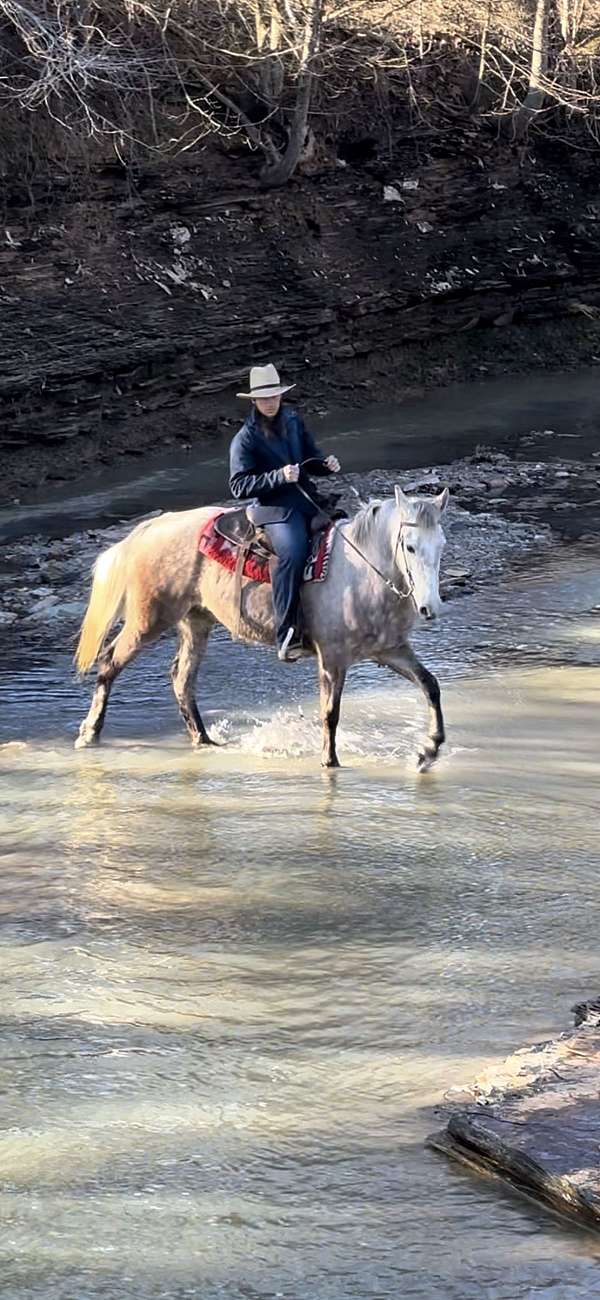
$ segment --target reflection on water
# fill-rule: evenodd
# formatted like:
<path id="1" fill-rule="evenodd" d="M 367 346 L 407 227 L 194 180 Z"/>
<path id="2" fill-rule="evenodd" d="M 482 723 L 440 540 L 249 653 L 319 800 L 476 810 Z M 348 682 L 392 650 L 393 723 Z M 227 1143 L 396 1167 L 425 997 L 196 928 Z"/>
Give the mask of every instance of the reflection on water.
<path id="1" fill-rule="evenodd" d="M 450 744 L 435 774 L 420 780 L 411 768 L 423 711 L 413 691 L 366 667 L 356 673 L 345 703 L 341 773 L 319 772 L 311 670 L 277 670 L 269 657 L 218 641 L 204 676 L 210 718 L 229 746 L 206 755 L 188 752 L 166 690 L 164 645 L 122 685 L 101 750 L 74 755 L 65 738 L 82 713 L 80 687 L 66 686 L 66 656 L 40 643 L 30 672 L 3 682 L 6 746 L 0 753 L 6 839 L 0 888 L 3 1129 L 0 1135 L 3 1294 L 9 1297 L 180 1299 L 396 1297 L 583 1300 L 597 1292 L 597 1246 L 538 1211 L 448 1166 L 422 1146 L 434 1122 L 428 1109 L 444 1091 L 522 1042 L 556 1032 L 576 999 L 596 993 L 599 904 L 597 825 L 600 764 L 597 736 L 600 685 L 595 556 L 583 553 L 475 599 L 457 602 L 423 653 L 444 677 Z"/>

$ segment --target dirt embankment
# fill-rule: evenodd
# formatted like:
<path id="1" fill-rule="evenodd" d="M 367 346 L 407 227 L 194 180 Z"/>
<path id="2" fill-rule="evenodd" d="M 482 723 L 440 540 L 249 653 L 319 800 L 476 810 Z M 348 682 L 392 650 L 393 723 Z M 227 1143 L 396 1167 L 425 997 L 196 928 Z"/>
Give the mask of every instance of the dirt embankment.
<path id="1" fill-rule="evenodd" d="M 524 163 L 498 143 L 458 136 L 397 149 L 391 162 L 339 162 L 268 195 L 260 191 L 246 164 L 206 153 L 192 162 L 139 174 L 134 193 L 117 169 L 105 169 L 74 189 L 59 185 L 32 210 L 15 203 L 7 212 L 0 250 L 0 448 L 3 464 L 3 500 L 26 499 L 30 489 L 179 440 L 186 443 L 237 422 L 241 410 L 233 395 L 249 364 L 269 357 L 300 384 L 301 399 L 315 411 L 345 404 L 355 407 L 467 378 L 592 364 L 600 358 L 600 253 L 596 239 L 600 217 L 600 182 L 591 161 L 539 156 Z"/>

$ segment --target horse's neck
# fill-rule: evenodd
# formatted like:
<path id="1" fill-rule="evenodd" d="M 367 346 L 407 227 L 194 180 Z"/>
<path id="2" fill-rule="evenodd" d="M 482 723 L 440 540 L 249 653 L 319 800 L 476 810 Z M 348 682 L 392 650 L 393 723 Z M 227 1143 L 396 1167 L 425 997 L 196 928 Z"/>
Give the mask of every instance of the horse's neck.
<path id="1" fill-rule="evenodd" d="M 349 537 L 362 559 L 360 592 L 361 608 L 366 628 L 375 629 L 385 627 L 389 630 L 396 626 L 399 633 L 406 631 L 412 616 L 412 606 L 410 601 L 398 598 L 409 584 L 401 564 L 396 563 L 395 533 L 400 529 L 400 515 L 394 500 L 383 502 L 367 529 L 358 516 L 352 521 Z"/>
<path id="2" fill-rule="evenodd" d="M 349 533 L 351 539 L 354 543 L 370 562 L 375 564 L 386 573 L 393 567 L 392 514 L 395 508 L 395 501 L 389 500 L 382 502 L 376 515 L 372 517 L 369 529 L 365 533 L 360 515 L 351 521 Z"/>

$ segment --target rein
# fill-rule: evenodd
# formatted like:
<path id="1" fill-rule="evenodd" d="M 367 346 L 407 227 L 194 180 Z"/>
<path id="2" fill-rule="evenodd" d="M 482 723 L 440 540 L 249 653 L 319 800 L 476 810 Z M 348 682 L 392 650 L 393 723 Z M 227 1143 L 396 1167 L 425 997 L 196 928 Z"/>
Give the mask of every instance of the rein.
<path id="1" fill-rule="evenodd" d="M 398 569 L 397 558 L 399 545 L 401 546 L 404 559 L 405 569 L 404 576 L 407 582 L 407 591 L 403 592 L 365 555 L 357 545 L 342 532 L 337 532 L 344 544 L 351 548 L 368 567 L 374 572 L 398 600 L 406 600 L 411 598 L 414 590 L 414 585 L 406 556 L 402 534 L 403 528 L 418 526 L 402 520 L 399 525 L 394 552 L 394 566 Z M 295 485 L 309 503 L 323 515 L 333 527 L 337 527 L 336 522 L 327 510 L 320 507 L 297 482 Z"/>
<path id="2" fill-rule="evenodd" d="M 418 526 L 402 520 L 399 525 L 394 552 L 394 567 L 398 568 L 397 560 L 398 548 L 402 546 L 405 569 L 404 577 L 407 584 L 407 591 L 403 592 L 367 557 L 355 543 L 341 532 L 338 533 L 344 544 L 354 551 L 359 557 L 379 578 L 398 600 L 404 601 L 412 597 L 414 590 L 414 585 L 406 556 L 402 534 L 403 528 Z M 316 503 L 305 489 L 297 481 L 294 485 L 297 489 L 313 507 L 317 511 L 325 518 L 331 526 L 336 527 L 336 522 L 332 517 L 329 512 Z M 301 470 L 309 465 L 314 458 L 298 463 Z"/>

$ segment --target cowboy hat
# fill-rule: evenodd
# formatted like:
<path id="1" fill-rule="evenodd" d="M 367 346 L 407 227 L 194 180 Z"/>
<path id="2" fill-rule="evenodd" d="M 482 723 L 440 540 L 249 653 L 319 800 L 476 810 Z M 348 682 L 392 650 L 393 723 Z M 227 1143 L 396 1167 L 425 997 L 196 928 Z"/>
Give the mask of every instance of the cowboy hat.
<path id="1" fill-rule="evenodd" d="M 279 375 L 274 365 L 268 363 L 265 367 L 253 366 L 250 371 L 249 382 L 250 391 L 237 393 L 237 397 L 256 399 L 281 396 L 295 386 L 294 384 L 285 386 L 281 384 Z"/>

